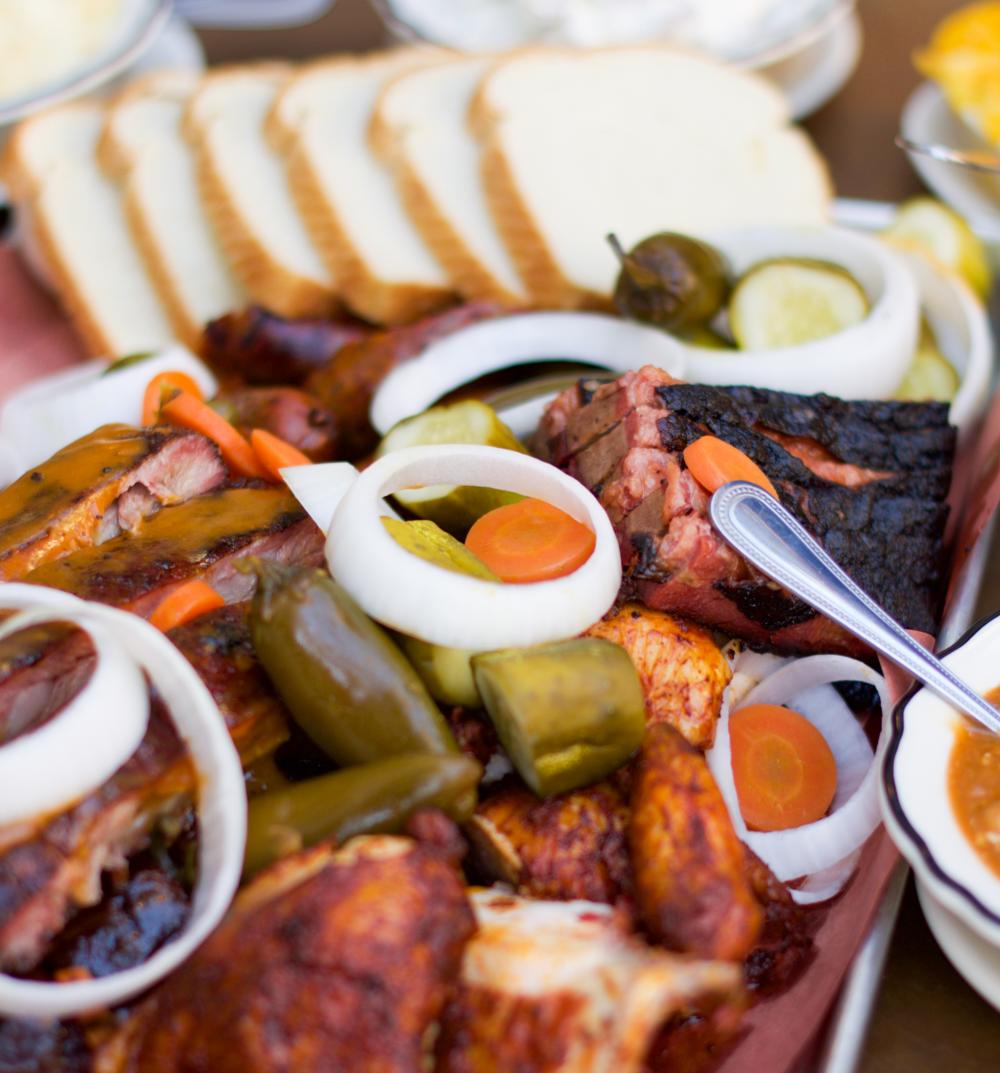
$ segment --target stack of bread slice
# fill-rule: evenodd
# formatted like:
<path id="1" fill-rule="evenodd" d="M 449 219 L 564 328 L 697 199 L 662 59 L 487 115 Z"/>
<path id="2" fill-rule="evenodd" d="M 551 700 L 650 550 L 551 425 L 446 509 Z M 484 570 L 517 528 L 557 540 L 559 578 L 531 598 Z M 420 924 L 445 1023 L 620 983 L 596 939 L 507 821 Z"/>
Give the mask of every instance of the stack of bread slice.
<path id="1" fill-rule="evenodd" d="M 25 121 L 6 149 L 2 170 L 33 246 L 91 350 L 112 356 L 175 336 L 196 347 L 205 321 L 252 300 L 285 317 L 316 317 L 347 311 L 378 324 L 401 324 L 458 300 L 488 299 L 518 308 L 606 308 L 618 266 L 605 238 L 613 231 L 626 246 L 663 229 L 702 235 L 730 227 L 825 223 L 832 194 L 825 166 L 805 135 L 790 125 L 787 103 L 771 83 L 713 60 L 663 45 L 594 50 L 536 49 L 505 55 L 466 55 L 414 47 L 360 57 L 340 57 L 303 66 L 263 63 L 224 68 L 204 76 L 169 71 L 146 77 L 109 104 L 67 105 Z"/>

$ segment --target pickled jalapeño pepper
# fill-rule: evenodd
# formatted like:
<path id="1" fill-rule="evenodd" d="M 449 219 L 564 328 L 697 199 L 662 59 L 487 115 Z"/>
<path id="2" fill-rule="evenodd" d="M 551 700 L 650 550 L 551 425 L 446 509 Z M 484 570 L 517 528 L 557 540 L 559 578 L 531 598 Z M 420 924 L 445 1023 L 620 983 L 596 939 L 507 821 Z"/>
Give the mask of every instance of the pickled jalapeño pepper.
<path id="1" fill-rule="evenodd" d="M 341 587 L 320 571 L 259 561 L 252 564 L 259 580 L 250 618 L 251 634 L 257 655 L 296 722 L 338 765 L 363 764 L 401 753 L 455 754 L 458 750 L 447 724 L 414 669 L 386 633 L 367 616 Z"/>
<path id="2" fill-rule="evenodd" d="M 411 814 L 423 808 L 439 808 L 459 823 L 469 819 L 476 805 L 476 792 L 482 769 L 473 759 L 460 755 L 434 755 L 425 753 L 396 755 L 376 762 L 356 766 L 259 795 L 250 801 L 244 871 L 246 877 L 285 855 L 328 838 L 339 843 L 360 834 L 393 833 L 400 831 Z"/>

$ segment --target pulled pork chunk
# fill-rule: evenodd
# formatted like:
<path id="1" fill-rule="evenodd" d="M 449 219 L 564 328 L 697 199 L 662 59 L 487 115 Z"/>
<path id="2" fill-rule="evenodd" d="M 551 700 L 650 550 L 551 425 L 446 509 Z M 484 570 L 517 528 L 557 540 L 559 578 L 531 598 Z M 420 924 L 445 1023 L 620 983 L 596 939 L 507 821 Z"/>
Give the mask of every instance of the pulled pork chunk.
<path id="1" fill-rule="evenodd" d="M 675 1015 L 725 1005 L 739 1006 L 743 997 L 738 966 L 712 961 L 697 961 L 651 948 L 627 933 L 615 911 L 597 903 L 536 901 L 485 890 L 471 893 L 479 929 L 465 949 L 459 989 L 443 1018 L 436 1073 L 556 1073 L 561 1070 L 586 1070 L 592 1073 L 639 1073 L 657 1029 Z"/>

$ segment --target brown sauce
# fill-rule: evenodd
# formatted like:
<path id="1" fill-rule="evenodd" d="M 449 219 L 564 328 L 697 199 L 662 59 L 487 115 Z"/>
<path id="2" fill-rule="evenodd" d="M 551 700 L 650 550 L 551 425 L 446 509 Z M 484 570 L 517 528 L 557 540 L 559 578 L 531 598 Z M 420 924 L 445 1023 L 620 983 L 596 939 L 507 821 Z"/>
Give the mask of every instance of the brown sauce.
<path id="1" fill-rule="evenodd" d="M 949 772 L 949 785 L 952 802 L 962 830 L 981 859 L 1000 877 L 1000 738 L 971 724 L 966 724 L 958 731 L 950 757 Z M 985 695 L 986 699 L 995 706 L 1000 706 L 1000 685 Z"/>

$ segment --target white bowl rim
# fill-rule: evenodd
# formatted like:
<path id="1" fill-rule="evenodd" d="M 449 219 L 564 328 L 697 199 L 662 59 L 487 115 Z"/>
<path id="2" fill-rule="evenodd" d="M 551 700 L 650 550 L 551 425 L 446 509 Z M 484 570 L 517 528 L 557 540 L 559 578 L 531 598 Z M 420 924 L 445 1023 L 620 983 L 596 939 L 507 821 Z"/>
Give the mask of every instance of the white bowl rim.
<path id="1" fill-rule="evenodd" d="M 836 359 L 844 352 L 862 357 L 876 339 L 884 349 L 899 351 L 897 384 L 902 377 L 915 349 L 921 305 L 917 278 L 901 252 L 867 233 L 830 223 L 801 225 L 758 225 L 708 230 L 698 236 L 718 248 L 730 263 L 746 261 L 746 268 L 771 259 L 804 258 L 825 261 L 850 270 L 850 260 L 865 261 L 867 270 L 875 275 L 878 295 L 868 295 L 872 305 L 862 320 L 828 337 L 781 348 L 760 348 L 730 353 L 685 342 L 680 343 L 689 363 L 691 381 L 725 386 L 738 383 L 745 367 L 771 365 L 784 371 L 808 370 L 824 359 L 831 361 L 833 370 L 842 370 Z M 757 386 L 803 394 L 823 392 L 849 400 L 868 399 L 869 395 L 853 393 L 828 382 L 827 387 L 805 387 L 793 381 L 791 385 L 764 382 L 757 371 Z M 760 253 L 761 246 L 774 252 Z"/>
<path id="2" fill-rule="evenodd" d="M 927 689 L 917 682 L 894 706 L 889 729 L 890 736 L 882 762 L 880 796 L 884 821 L 897 847 L 936 899 L 986 940 L 1000 947 L 1000 915 L 987 907 L 966 884 L 947 871 L 938 861 L 925 838 L 916 828 L 903 808 L 896 783 L 894 766 L 905 732 L 906 709 L 915 698 Z M 954 643 L 936 654 L 941 659 L 965 647 L 990 626 L 1000 627 L 1000 610 L 977 621 Z"/>
<path id="3" fill-rule="evenodd" d="M 173 0 L 143 0 L 148 10 L 136 9 L 132 16 L 133 27 L 127 22 L 113 35 L 108 48 L 101 52 L 95 59 L 60 79 L 30 92 L 0 100 L 0 127 L 14 123 L 40 110 L 86 93 L 117 75 L 141 55 L 163 29 L 172 14 L 174 4 Z"/>

